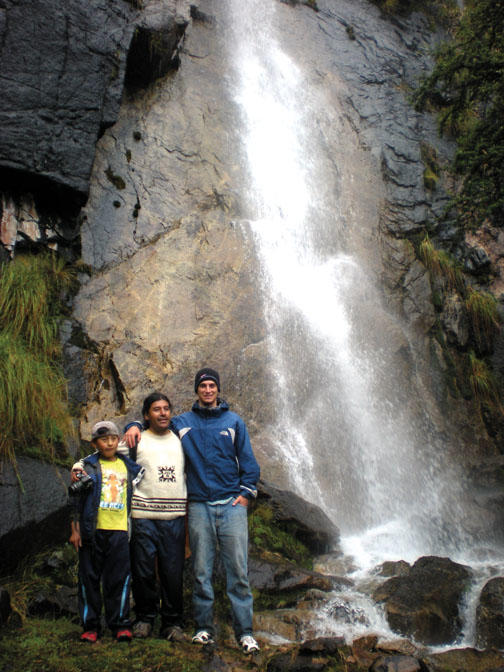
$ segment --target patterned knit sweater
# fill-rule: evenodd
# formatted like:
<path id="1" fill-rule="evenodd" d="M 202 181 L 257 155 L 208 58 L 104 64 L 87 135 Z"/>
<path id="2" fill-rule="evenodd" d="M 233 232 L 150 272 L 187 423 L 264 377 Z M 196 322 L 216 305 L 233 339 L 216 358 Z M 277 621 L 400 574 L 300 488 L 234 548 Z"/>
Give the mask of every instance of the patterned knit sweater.
<path id="1" fill-rule="evenodd" d="M 132 518 L 171 519 L 185 515 L 187 495 L 184 468 L 184 456 L 180 441 L 173 432 L 163 435 L 157 435 L 148 429 L 143 432 L 137 449 L 136 462 L 146 469 L 142 479 L 135 489 L 133 494 L 131 512 Z"/>

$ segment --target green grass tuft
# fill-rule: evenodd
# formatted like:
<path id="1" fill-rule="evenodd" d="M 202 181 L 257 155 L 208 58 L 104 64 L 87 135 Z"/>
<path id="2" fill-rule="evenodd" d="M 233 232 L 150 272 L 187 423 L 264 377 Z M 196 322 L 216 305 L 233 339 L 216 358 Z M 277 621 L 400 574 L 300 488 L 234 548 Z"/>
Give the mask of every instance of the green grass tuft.
<path id="1" fill-rule="evenodd" d="M 470 373 L 469 378 L 472 391 L 475 399 L 480 405 L 483 404 L 492 411 L 502 413 L 503 411 L 498 384 L 492 372 L 484 361 L 476 357 L 475 353 L 471 351 L 469 354 L 469 365 Z"/>
<path id="2" fill-rule="evenodd" d="M 449 289 L 454 289 L 463 295 L 465 292 L 465 282 L 462 270 L 457 262 L 447 253 L 443 250 L 437 250 L 427 234 L 419 246 L 419 255 L 421 260 L 432 275 L 444 282 L 445 286 Z"/>
<path id="3" fill-rule="evenodd" d="M 66 406 L 66 382 L 62 374 L 60 361 L 61 349 L 58 332 L 64 296 L 74 285 L 74 274 L 65 267 L 64 261 L 51 254 L 32 256 L 18 256 L 13 261 L 1 266 L 0 289 L 0 414 L 2 418 L 2 431 L 0 435 L 0 459 L 10 459 L 15 465 L 15 455 L 27 447 L 40 446 L 44 455 L 52 460 L 55 456 L 55 449 L 72 430 L 71 419 Z"/>
<path id="4" fill-rule="evenodd" d="M 477 349 L 482 353 L 491 351 L 493 342 L 500 329 L 500 317 L 498 311 L 498 303 L 494 296 L 488 293 L 469 288 L 466 305 Z"/>

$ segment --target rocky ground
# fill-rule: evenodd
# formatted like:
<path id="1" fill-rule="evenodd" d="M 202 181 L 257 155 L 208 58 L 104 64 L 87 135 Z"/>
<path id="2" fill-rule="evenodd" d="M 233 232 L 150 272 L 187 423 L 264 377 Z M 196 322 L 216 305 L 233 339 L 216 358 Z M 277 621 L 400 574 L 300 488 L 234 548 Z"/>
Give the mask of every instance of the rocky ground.
<path id="1" fill-rule="evenodd" d="M 503 640 L 501 629 L 503 614 L 497 607 L 503 579 L 493 579 L 481 600 L 481 622 L 480 626 L 481 649 L 449 649 L 449 642 L 456 640 L 460 627 L 459 600 L 470 579 L 470 570 L 443 558 L 422 558 L 411 568 L 404 562 L 383 564 L 374 598 L 384 603 L 389 623 L 396 636 L 388 639 L 371 633 L 352 639 L 337 633 L 337 625 L 329 637 L 317 624 L 317 613 L 339 593 L 352 586 L 352 579 L 334 574 L 346 564 L 338 551 L 338 531 L 320 510 L 290 493 L 263 482 L 258 503 L 250 515 L 250 577 L 255 599 L 255 629 L 262 651 L 254 657 L 246 657 L 238 650 L 231 629 L 223 581 L 217 567 L 216 597 L 217 645 L 203 649 L 190 644 L 190 562 L 186 570 L 187 641 L 174 644 L 156 638 L 117 645 L 107 633 L 98 644 L 91 647 L 80 643 L 76 602 L 76 555 L 69 545 L 57 547 L 29 559 L 15 575 L 3 578 L 0 593 L 0 670 L 62 672 L 108 670 L 151 672 L 159 670 L 221 672 L 248 670 L 274 672 L 282 670 L 348 672 L 502 672 L 504 668 Z M 436 652 L 434 644 L 444 644 L 443 653 Z"/>

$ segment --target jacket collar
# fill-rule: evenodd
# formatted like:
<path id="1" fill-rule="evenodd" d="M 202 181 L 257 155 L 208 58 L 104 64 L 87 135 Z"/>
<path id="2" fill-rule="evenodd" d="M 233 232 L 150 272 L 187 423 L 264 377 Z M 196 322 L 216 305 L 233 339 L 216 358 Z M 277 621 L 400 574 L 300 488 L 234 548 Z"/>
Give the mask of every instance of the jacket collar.
<path id="1" fill-rule="evenodd" d="M 100 454 L 97 450 L 96 452 L 88 456 L 82 461 L 86 462 L 84 463 L 97 464 L 100 458 Z M 122 454 L 116 453 L 117 457 L 122 460 L 125 461 L 125 460 Z"/>
<path id="2" fill-rule="evenodd" d="M 214 407 L 203 407 L 199 405 L 198 401 L 195 401 L 192 407 L 192 410 L 202 416 L 211 417 L 215 417 L 219 416 L 223 412 L 229 410 L 229 405 L 225 400 L 218 398 L 217 400 L 218 404 Z"/>

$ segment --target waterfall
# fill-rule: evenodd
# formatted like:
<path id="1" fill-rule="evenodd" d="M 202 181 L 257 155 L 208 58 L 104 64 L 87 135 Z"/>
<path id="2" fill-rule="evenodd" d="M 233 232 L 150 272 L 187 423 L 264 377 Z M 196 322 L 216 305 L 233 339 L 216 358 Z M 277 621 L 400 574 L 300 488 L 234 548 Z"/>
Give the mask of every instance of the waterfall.
<path id="1" fill-rule="evenodd" d="M 282 49 L 274 34 L 275 2 L 264 0 L 231 3 L 236 67 L 235 100 L 240 106 L 249 180 L 247 200 L 252 230 L 262 272 L 261 278 L 275 376 L 278 421 L 274 436 L 294 489 L 321 506 L 342 529 L 347 547 L 369 566 L 384 558 L 413 560 L 421 554 L 457 552 L 463 544 L 460 473 L 441 457 L 447 448 L 430 431 L 428 413 L 422 406 L 421 391 L 398 380 L 395 371 L 400 366 L 387 347 L 387 335 L 376 337 L 381 325 L 393 330 L 403 329 L 385 309 L 373 276 L 359 253 L 358 234 L 347 234 L 353 223 L 349 214 L 341 214 L 340 200 L 351 181 L 359 178 L 352 171 L 352 147 L 339 110 L 303 74 L 303 68 Z M 340 140 L 335 156 L 323 135 L 328 128 L 339 128 Z"/>
<path id="2" fill-rule="evenodd" d="M 246 182 L 243 198 L 259 266 L 272 367 L 276 421 L 271 430 L 278 459 L 288 474 L 291 488 L 320 506 L 342 530 L 342 551 L 349 556 L 361 577 L 386 559 L 412 562 L 422 555 L 448 555 L 456 561 L 477 563 L 482 554 L 475 547 L 474 529 L 484 529 L 481 511 L 475 511 L 465 494 L 465 473 L 451 457 L 457 450 L 448 433 L 442 434 L 430 417 L 434 407 L 417 371 L 409 329 L 387 308 L 378 282 L 379 252 L 376 235 L 379 194 L 370 195 L 363 153 L 343 113 L 342 104 L 305 66 L 301 46 L 294 57 L 283 45 L 276 14 L 290 11 L 274 0 L 228 0 L 229 48 L 234 67 L 230 82 L 241 121 Z M 352 612 L 351 603 L 359 605 L 349 619 L 351 632 L 389 632 L 382 613 L 364 595 L 351 592 L 330 605 L 329 613 Z M 481 565 L 475 595 L 490 572 Z M 474 610 L 473 597 L 466 607 L 469 624 Z M 327 632 L 331 630 L 331 618 L 321 614 Z M 369 200 L 374 200 L 374 217 L 369 217 Z M 470 624 L 465 631 L 470 640 L 474 631 Z M 359 205 L 368 198 L 366 209 Z"/>

